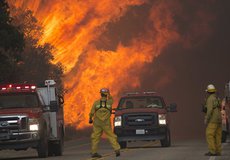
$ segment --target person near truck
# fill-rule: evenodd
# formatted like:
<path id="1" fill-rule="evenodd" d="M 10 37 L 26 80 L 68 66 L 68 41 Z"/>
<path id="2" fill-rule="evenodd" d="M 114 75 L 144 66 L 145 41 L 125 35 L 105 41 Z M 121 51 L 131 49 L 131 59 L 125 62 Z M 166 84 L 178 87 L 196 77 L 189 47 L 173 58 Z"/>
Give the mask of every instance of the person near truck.
<path id="1" fill-rule="evenodd" d="M 206 108 L 205 123 L 207 127 L 206 128 L 206 138 L 208 146 L 209 152 L 205 153 L 206 156 L 220 156 L 221 154 L 221 143 L 222 127 L 221 110 L 220 106 L 220 102 L 216 94 L 216 89 L 214 85 L 213 84 L 209 84 L 211 85 L 208 85 L 206 91 L 208 95 L 205 106 Z"/>
<path id="2" fill-rule="evenodd" d="M 91 109 L 91 111 L 89 115 L 89 123 L 92 124 L 93 122 L 93 131 L 91 135 L 91 140 L 92 146 L 91 150 L 92 158 L 99 158 L 103 157 L 101 155 L 97 153 L 98 145 L 99 142 L 102 134 L 104 132 L 106 135 L 113 148 L 115 151 L 116 156 L 120 156 L 120 146 L 118 142 L 117 141 L 117 137 L 113 132 L 111 127 L 111 123 L 110 119 L 112 110 L 113 99 L 108 88 L 102 88 L 100 91 L 101 97 L 100 99 L 95 101 Z"/>

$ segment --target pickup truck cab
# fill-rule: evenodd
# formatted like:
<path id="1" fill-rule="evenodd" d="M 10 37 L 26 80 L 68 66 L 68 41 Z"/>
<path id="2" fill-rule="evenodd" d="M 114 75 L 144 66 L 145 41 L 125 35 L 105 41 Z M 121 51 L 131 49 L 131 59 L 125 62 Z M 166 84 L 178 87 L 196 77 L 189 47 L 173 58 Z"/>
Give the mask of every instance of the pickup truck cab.
<path id="1" fill-rule="evenodd" d="M 145 141 L 160 140 L 162 147 L 169 147 L 171 144 L 171 138 L 169 124 L 170 123 L 169 119 L 168 112 L 176 112 L 176 104 L 171 104 L 170 106 L 166 106 L 165 102 L 163 98 L 154 92 L 144 92 L 142 93 L 136 92 L 132 93 L 128 93 L 120 98 L 119 104 L 115 110 L 114 125 L 114 132 L 118 137 L 118 141 L 122 149 L 127 147 L 127 142 L 136 141 Z"/>

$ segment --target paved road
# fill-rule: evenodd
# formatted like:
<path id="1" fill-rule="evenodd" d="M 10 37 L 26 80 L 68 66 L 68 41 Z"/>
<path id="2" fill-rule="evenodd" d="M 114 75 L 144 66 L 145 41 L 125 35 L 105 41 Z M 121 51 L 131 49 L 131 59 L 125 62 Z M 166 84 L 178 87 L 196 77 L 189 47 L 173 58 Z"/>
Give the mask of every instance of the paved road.
<path id="1" fill-rule="evenodd" d="M 200 140 L 193 140 L 181 141 L 173 142 L 172 147 L 166 148 L 162 148 L 158 142 L 136 142 L 128 144 L 128 148 L 121 151 L 121 157 L 116 158 L 109 144 L 106 140 L 102 140 L 100 144 L 100 148 L 99 152 L 104 156 L 99 160 L 230 160 L 230 140 L 226 143 L 223 144 L 223 155 L 216 157 L 208 157 L 204 156 L 204 153 L 207 152 L 207 147 L 205 141 Z M 66 142 L 64 155 L 60 157 L 41 158 L 41 160 L 45 159 L 48 160 L 91 160 L 89 153 L 90 151 L 90 144 L 89 139 L 77 139 L 79 140 L 74 140 Z M 39 159 L 35 150 L 30 149 L 26 151 L 10 151 L 6 150 L 4 151 L 0 151 L 0 160 L 6 159 L 9 160 L 34 160 Z"/>

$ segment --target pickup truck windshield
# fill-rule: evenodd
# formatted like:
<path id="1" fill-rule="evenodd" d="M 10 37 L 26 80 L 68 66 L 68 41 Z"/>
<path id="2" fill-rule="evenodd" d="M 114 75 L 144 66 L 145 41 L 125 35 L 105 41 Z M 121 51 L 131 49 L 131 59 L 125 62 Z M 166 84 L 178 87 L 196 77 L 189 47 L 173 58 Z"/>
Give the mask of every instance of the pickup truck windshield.
<path id="1" fill-rule="evenodd" d="M 32 108 L 37 107 L 39 106 L 38 99 L 35 93 L 8 93 L 6 94 L 0 94 L 0 109 L 7 108 Z"/>
<path id="2" fill-rule="evenodd" d="M 160 97 L 125 97 L 127 98 L 122 98 L 119 103 L 118 108 L 118 109 L 122 109 L 137 108 L 163 108 L 163 103 Z"/>

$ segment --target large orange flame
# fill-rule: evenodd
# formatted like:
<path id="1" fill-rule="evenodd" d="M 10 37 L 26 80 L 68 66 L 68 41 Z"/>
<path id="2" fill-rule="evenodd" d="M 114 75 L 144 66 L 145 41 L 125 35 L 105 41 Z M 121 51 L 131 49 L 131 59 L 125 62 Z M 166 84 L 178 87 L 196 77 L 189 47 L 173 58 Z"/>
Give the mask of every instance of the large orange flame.
<path id="1" fill-rule="evenodd" d="M 139 0 L 74 0 L 51 0 L 47 1 L 37 0 L 8 0 L 18 7 L 27 8 L 33 11 L 35 15 L 44 28 L 44 34 L 39 43 L 43 44 L 47 42 L 52 44 L 58 50 L 54 54 L 55 59 L 54 63 L 60 62 L 66 67 L 64 83 L 68 91 L 65 97 L 66 101 L 65 106 L 65 120 L 67 124 L 73 125 L 77 128 L 85 128 L 88 124 L 88 115 L 92 104 L 99 96 L 99 89 L 102 87 L 107 87 L 111 89 L 111 93 L 117 98 L 123 89 L 131 88 L 135 88 L 139 86 L 139 77 L 143 68 L 146 63 L 154 61 L 154 58 L 161 54 L 162 49 L 170 43 L 178 39 L 179 37 L 174 27 L 173 21 L 172 17 L 173 13 L 171 4 L 165 1 L 156 1 L 151 10 L 147 18 L 149 24 L 143 34 L 131 40 L 131 43 L 124 45 L 120 42 L 115 51 L 107 51 L 97 48 L 94 42 L 98 39 L 101 34 L 105 32 L 108 23 L 116 22 L 127 13 L 128 9 L 133 6 L 138 6 L 149 3 L 149 1 Z"/>

